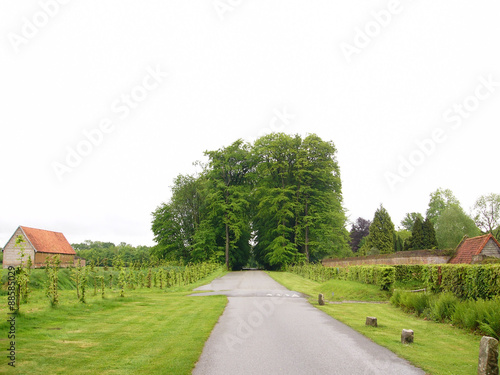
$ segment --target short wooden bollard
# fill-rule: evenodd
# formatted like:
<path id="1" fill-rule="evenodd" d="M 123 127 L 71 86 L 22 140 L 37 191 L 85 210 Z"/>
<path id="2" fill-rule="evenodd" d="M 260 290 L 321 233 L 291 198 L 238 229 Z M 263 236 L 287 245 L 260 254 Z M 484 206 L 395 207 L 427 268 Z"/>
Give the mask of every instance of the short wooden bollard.
<path id="1" fill-rule="evenodd" d="M 412 330 L 403 329 L 402 331 L 401 338 L 401 343 L 406 344 L 408 344 L 413 343 L 414 339 L 414 331 Z"/>
<path id="2" fill-rule="evenodd" d="M 479 355 L 478 368 L 477 375 L 499 375 L 498 358 L 498 341 L 494 338 L 486 336 L 483 336 L 480 342 L 480 348 Z"/>
<path id="3" fill-rule="evenodd" d="M 366 321 L 365 325 L 370 326 L 377 327 L 377 318 L 375 317 L 366 317 Z"/>
<path id="4" fill-rule="evenodd" d="M 324 297 L 323 294 L 319 294 L 318 299 L 319 306 L 320 305 L 325 305 Z"/>

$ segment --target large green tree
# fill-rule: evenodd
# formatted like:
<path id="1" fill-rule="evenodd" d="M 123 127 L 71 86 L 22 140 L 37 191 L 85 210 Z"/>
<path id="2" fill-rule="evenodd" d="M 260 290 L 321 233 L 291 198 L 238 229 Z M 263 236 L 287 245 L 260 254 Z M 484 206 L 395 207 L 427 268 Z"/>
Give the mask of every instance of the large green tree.
<path id="1" fill-rule="evenodd" d="M 290 263 L 297 259 L 298 250 L 294 242 L 294 220 L 296 208 L 296 183 L 294 171 L 297 157 L 297 153 L 300 137 L 293 137 L 280 133 L 273 133 L 256 140 L 254 147 L 254 153 L 256 160 L 256 173 L 259 178 L 255 188 L 254 195 L 257 205 L 253 221 L 253 225 L 256 232 L 256 240 L 255 253 L 258 261 L 266 266 L 277 267 Z"/>
<path id="2" fill-rule="evenodd" d="M 452 204 L 442 212 L 439 216 L 436 223 L 436 236 L 440 249 L 452 249 L 456 247 L 465 235 L 472 237 L 480 235 L 480 231 L 476 226 L 474 222 L 464 211 L 458 204 Z"/>
<path id="3" fill-rule="evenodd" d="M 206 175 L 208 185 L 207 200 L 207 220 L 210 225 L 204 224 L 204 235 L 212 236 L 217 244 L 217 238 L 223 232 L 225 263 L 228 269 L 239 269 L 246 264 L 250 255 L 250 217 L 249 213 L 250 205 L 249 197 L 251 188 L 249 176 L 252 166 L 249 149 L 249 145 L 239 140 L 229 146 L 215 151 L 206 151 L 205 153 L 209 158 L 209 166 Z M 203 237 L 198 239 L 204 241 Z"/>
<path id="4" fill-rule="evenodd" d="M 271 267 L 280 267 L 287 264 L 304 260 L 314 261 L 331 254 L 343 255 L 349 252 L 347 244 L 348 233 L 345 228 L 346 217 L 342 204 L 340 173 L 335 156 L 336 150 L 333 143 L 322 141 L 317 135 L 310 135 L 303 139 L 299 136 L 291 136 L 281 133 L 273 133 L 257 140 L 254 147 L 257 181 L 254 192 L 255 208 L 253 227 L 256 233 L 255 255 L 262 264 Z"/>
<path id="5" fill-rule="evenodd" d="M 298 247 L 300 253 L 305 254 L 307 261 L 317 261 L 330 254 L 346 255 L 350 252 L 347 245 L 348 235 L 345 228 L 346 222 L 346 216 L 342 204 L 342 190 L 339 167 L 336 158 L 336 148 L 332 142 L 326 142 L 316 135 L 312 134 L 303 139 L 299 147 L 297 155 L 296 177 L 297 183 L 296 187 L 297 193 L 295 242 Z"/>

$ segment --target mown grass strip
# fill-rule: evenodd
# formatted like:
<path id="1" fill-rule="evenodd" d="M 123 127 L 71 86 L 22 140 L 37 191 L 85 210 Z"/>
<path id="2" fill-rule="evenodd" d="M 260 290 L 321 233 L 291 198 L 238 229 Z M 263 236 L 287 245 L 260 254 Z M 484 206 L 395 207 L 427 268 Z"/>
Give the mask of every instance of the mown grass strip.
<path id="1" fill-rule="evenodd" d="M 473 374 L 477 373 L 477 366 L 480 336 L 474 335 L 449 325 L 423 320 L 403 312 L 399 309 L 388 304 L 366 304 L 354 303 L 328 304 L 320 307 L 317 302 L 317 293 L 323 291 L 328 300 L 328 295 L 325 291 L 333 287 L 339 295 L 340 299 L 349 300 L 368 300 L 370 291 L 369 285 L 357 283 L 357 291 L 350 297 L 348 293 L 352 286 L 351 282 L 339 280 L 331 280 L 322 284 L 285 272 L 269 272 L 270 276 L 288 288 L 310 295 L 309 301 L 314 305 L 329 315 L 358 331 L 380 345 L 385 347 L 430 374 L 439 375 L 450 375 Z M 411 345 L 401 345 L 400 338 L 402 329 L 413 329 L 415 333 L 415 342 Z M 375 316 L 378 320 L 378 328 L 365 326 L 366 316 Z"/>
<path id="2" fill-rule="evenodd" d="M 48 301 L 42 291 L 34 291 L 28 304 L 22 306 L 22 313 L 16 317 L 16 369 L 8 367 L 6 355 L 0 362 L 0 373 L 24 374 L 31 373 L 64 374 L 190 374 L 211 332 L 227 303 L 226 296 L 207 296 L 202 299 L 187 296 L 193 286 L 176 288 L 184 291 L 168 292 L 158 289 L 145 289 L 127 290 L 125 298 L 119 298 L 119 291 L 108 291 L 104 300 L 99 296 L 89 296 L 87 304 L 77 303 L 75 291 L 61 291 L 60 306 L 53 308 L 49 307 Z M 6 319 L 1 320 L 0 327 L 0 344 L 3 350 L 8 348 Z M 7 316 L 7 299 L 3 296 L 0 312 L 3 317 Z M 210 282 L 210 277 L 196 284 Z"/>

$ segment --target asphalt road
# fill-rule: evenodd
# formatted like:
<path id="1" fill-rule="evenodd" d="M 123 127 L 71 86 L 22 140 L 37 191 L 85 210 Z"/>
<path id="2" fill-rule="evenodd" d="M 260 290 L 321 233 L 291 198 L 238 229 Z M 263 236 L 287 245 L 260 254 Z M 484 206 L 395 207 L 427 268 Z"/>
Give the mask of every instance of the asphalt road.
<path id="1" fill-rule="evenodd" d="M 226 294 L 229 301 L 227 306 L 206 343 L 201 356 L 192 374 L 199 375 L 288 374 L 367 374 L 395 375 L 410 374 L 425 374 L 425 372 L 413 366 L 390 351 L 376 344 L 350 328 L 310 305 L 299 293 L 288 290 L 261 271 L 246 271 L 231 273 L 195 290 L 210 291 L 198 295 L 217 294 Z"/>

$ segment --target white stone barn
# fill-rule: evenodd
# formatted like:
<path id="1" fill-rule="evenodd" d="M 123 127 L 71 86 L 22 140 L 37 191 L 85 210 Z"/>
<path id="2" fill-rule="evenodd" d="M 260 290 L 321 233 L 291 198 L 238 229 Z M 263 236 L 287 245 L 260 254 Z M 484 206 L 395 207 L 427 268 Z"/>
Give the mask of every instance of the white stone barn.
<path id="1" fill-rule="evenodd" d="M 30 256 L 34 268 L 42 267 L 46 265 L 47 258 L 58 254 L 61 262 L 60 267 L 67 267 L 74 264 L 76 253 L 65 237 L 62 233 L 20 226 L 19 226 L 2 250 L 3 252 L 3 269 L 12 266 L 18 266 L 20 263 L 20 252 L 22 246 L 26 255 L 24 259 L 25 265 L 28 259 L 27 256 Z M 24 240 L 17 246 L 16 241 L 19 236 Z"/>

